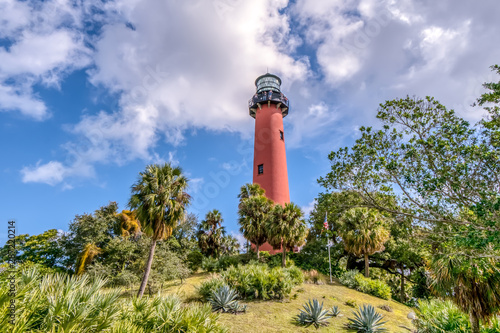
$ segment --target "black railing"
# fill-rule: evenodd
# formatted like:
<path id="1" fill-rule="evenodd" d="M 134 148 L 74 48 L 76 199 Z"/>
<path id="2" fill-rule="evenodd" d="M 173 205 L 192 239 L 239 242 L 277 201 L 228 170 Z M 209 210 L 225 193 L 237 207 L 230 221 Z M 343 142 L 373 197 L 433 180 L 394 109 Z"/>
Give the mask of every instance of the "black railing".
<path id="1" fill-rule="evenodd" d="M 267 92 L 262 92 L 254 95 L 249 101 L 249 108 L 257 107 L 256 106 L 257 103 L 261 103 L 269 101 L 278 102 L 284 104 L 288 109 L 289 105 L 289 102 L 285 95 L 282 93 L 275 92 L 271 91 L 265 91 Z"/>

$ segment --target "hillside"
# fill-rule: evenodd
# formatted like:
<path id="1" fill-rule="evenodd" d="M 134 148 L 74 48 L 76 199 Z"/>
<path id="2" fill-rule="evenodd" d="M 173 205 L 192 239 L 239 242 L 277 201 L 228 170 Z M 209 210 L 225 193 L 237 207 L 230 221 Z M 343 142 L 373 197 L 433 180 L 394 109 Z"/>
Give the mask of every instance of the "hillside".
<path id="1" fill-rule="evenodd" d="M 349 300 L 355 300 L 358 305 L 369 304 L 375 306 L 388 322 L 385 327 L 392 333 L 409 332 L 412 325 L 407 316 L 412 309 L 394 301 L 388 301 L 353 290 L 334 282 L 333 284 L 317 285 L 305 283 L 293 290 L 291 299 L 283 301 L 257 301 L 241 302 L 248 305 L 247 313 L 240 315 L 220 314 L 220 321 L 232 332 L 309 332 L 353 332 L 346 329 L 347 317 L 353 317 L 352 312 L 354 308 L 343 304 Z M 292 318 L 299 313 L 299 309 L 307 300 L 317 298 L 327 308 L 337 305 L 341 312 L 342 317 L 332 318 L 329 326 L 316 329 L 312 326 L 307 328 L 295 325 Z M 178 282 L 171 285 L 163 292 L 177 294 L 187 301 L 196 299 L 196 286 L 200 284 L 203 279 L 208 278 L 209 274 L 198 274 L 186 280 L 181 286 Z M 388 312 L 377 307 L 381 305 L 389 305 L 394 311 Z"/>

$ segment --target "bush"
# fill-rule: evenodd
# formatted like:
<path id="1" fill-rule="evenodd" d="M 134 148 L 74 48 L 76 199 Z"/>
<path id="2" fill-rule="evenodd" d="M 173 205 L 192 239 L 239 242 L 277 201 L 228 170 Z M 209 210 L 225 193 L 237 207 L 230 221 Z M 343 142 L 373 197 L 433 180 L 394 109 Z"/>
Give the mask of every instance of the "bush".
<path id="1" fill-rule="evenodd" d="M 226 285 L 225 280 L 218 276 L 213 276 L 213 277 L 207 280 L 203 281 L 199 287 L 197 287 L 197 291 L 200 296 L 201 296 L 204 301 L 208 300 L 213 293 L 217 290 Z"/>
<path id="2" fill-rule="evenodd" d="M 58 274 L 42 276 L 36 268 L 17 272 L 16 319 L 15 325 L 10 325 L 11 332 L 94 332 L 133 333 L 158 331 L 167 332 L 227 332 L 224 328 L 217 323 L 218 315 L 213 314 L 210 305 L 185 307 L 181 305 L 181 301 L 176 296 L 133 299 L 120 299 L 120 289 L 102 291 L 107 280 L 97 278 L 93 280 L 89 279 L 87 275 L 70 277 L 64 274 Z M 10 318 L 7 308 L 10 303 L 10 298 L 8 294 L 9 282 L 0 275 L 0 322 L 1 327 L 6 327 Z"/>
<path id="3" fill-rule="evenodd" d="M 218 260 L 214 258 L 210 257 L 205 257 L 204 259 L 203 257 L 201 268 L 206 271 L 209 272 L 218 272 L 219 270 Z"/>
<path id="4" fill-rule="evenodd" d="M 357 284 L 356 289 L 359 291 L 387 300 L 391 298 L 391 290 L 389 286 L 385 282 L 381 280 L 374 280 L 365 277 L 359 274 L 354 277 Z"/>
<path id="5" fill-rule="evenodd" d="M 200 251 L 191 251 L 187 256 L 187 260 L 189 269 L 194 272 L 196 272 L 202 265 L 204 256 L 203 255 Z"/>
<path id="6" fill-rule="evenodd" d="M 419 301 L 419 313 L 417 318 L 414 322 L 419 332 L 426 333 L 435 333 L 448 332 L 461 333 L 470 332 L 471 330 L 468 316 L 461 311 L 450 301 L 444 301 L 436 299 L 429 301 Z"/>
<path id="7" fill-rule="evenodd" d="M 350 270 L 342 274 L 339 279 L 342 284 L 350 288 L 355 289 L 364 293 L 370 294 L 387 300 L 391 298 L 391 289 L 384 281 L 380 280 L 375 280 L 368 278 L 364 277 L 362 274 L 355 270 Z"/>
<path id="8" fill-rule="evenodd" d="M 342 284 L 348 287 L 353 289 L 357 287 L 357 282 L 355 278 L 358 275 L 360 275 L 359 271 L 355 270 L 349 270 L 340 275 L 339 280 L 341 283 Z"/>
<path id="9" fill-rule="evenodd" d="M 303 279 L 302 271 L 298 267 L 282 268 L 277 267 L 270 269 L 267 265 L 259 264 L 251 264 L 243 266 L 232 266 L 222 273 L 220 278 L 213 278 L 202 283 L 198 290 L 199 294 L 206 300 L 209 296 L 209 291 L 213 291 L 225 284 L 234 288 L 241 297 L 247 299 L 282 299 L 289 296 L 293 287 L 302 283 Z"/>

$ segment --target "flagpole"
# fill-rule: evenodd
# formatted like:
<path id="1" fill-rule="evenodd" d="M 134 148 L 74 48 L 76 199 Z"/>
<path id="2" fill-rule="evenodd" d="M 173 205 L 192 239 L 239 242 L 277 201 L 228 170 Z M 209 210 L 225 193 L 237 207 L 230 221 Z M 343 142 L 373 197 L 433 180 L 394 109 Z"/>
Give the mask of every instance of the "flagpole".
<path id="1" fill-rule="evenodd" d="M 325 220 L 324 224 L 326 229 L 327 229 L 327 243 L 329 259 L 329 267 L 330 279 L 330 283 L 332 283 L 332 277 L 331 264 L 331 260 L 330 249 L 332 244 L 331 243 L 328 237 L 328 225 L 327 216 L 327 212 L 325 212 Z"/>

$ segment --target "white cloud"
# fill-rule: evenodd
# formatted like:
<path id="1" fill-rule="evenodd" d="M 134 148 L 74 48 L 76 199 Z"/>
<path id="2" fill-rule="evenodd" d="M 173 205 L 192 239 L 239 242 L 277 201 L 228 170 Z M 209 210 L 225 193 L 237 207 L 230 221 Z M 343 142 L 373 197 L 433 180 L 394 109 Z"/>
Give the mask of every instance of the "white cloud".
<path id="1" fill-rule="evenodd" d="M 37 120 L 43 120 L 49 116 L 49 114 L 45 105 L 39 98 L 32 94 L 30 87 L 14 87 L 0 84 L 0 111 L 19 110 L 22 114 Z"/>
<path id="2" fill-rule="evenodd" d="M 39 162 L 35 167 L 26 167 L 22 169 L 22 179 L 24 183 L 31 182 L 36 182 L 45 183 L 49 185 L 55 185 L 61 182 L 64 178 L 68 170 L 59 162 L 55 161 L 51 161 L 41 166 Z"/>

